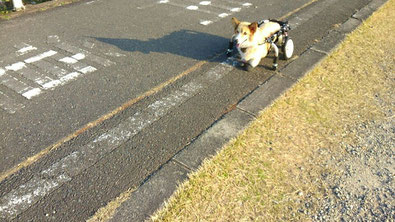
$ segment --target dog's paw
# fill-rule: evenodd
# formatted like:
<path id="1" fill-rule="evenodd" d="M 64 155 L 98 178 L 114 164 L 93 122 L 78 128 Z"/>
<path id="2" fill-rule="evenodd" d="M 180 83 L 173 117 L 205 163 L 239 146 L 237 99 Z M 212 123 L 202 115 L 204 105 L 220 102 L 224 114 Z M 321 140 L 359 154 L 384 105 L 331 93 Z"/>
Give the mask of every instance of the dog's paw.
<path id="1" fill-rule="evenodd" d="M 248 63 L 247 62 L 244 66 L 244 69 L 249 72 L 250 71 L 253 69 L 252 65 Z"/>
<path id="2" fill-rule="evenodd" d="M 274 71 L 276 71 L 278 66 L 278 64 L 273 64 L 272 69 Z"/>

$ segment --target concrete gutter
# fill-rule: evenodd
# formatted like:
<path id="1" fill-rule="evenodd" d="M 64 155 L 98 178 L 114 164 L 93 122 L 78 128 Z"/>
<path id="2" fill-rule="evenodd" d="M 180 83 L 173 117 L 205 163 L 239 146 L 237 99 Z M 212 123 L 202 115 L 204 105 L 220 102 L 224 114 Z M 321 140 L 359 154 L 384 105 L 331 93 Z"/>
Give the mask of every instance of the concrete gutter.
<path id="1" fill-rule="evenodd" d="M 158 209 L 163 206 L 165 202 L 176 190 L 178 185 L 188 179 L 188 174 L 196 171 L 205 159 L 209 158 L 216 154 L 229 140 L 237 136 L 239 132 L 246 128 L 258 116 L 260 111 L 271 105 L 273 101 L 279 97 L 284 92 L 291 87 L 309 72 L 337 47 L 343 41 L 347 34 L 354 30 L 375 11 L 379 9 L 387 0 L 373 0 L 366 6 L 358 11 L 344 23 L 339 27 L 331 31 L 319 42 L 305 51 L 296 59 L 280 70 L 267 81 L 261 85 L 237 104 L 236 108 L 226 114 L 205 131 L 190 144 L 183 149 L 146 180 L 117 210 L 111 221 L 144 221 Z"/>

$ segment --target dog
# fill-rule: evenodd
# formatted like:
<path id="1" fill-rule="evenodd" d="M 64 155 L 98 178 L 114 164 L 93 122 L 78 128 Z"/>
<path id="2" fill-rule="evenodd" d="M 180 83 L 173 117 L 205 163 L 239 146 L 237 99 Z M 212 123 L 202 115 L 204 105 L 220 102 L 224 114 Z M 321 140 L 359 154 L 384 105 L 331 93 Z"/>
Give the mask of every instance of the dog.
<path id="1" fill-rule="evenodd" d="M 277 63 L 279 52 L 278 48 L 275 43 L 278 40 L 271 37 L 276 33 L 280 31 L 281 26 L 278 22 L 266 20 L 259 23 L 257 22 L 249 23 L 251 22 L 240 22 L 237 18 L 233 17 L 231 21 L 234 27 L 234 34 L 231 39 L 232 46 L 234 43 L 240 55 L 242 63 L 247 71 L 249 71 L 254 68 L 260 63 L 261 59 L 267 56 L 271 50 L 274 50 L 275 54 L 273 65 L 274 71 L 277 67 Z"/>

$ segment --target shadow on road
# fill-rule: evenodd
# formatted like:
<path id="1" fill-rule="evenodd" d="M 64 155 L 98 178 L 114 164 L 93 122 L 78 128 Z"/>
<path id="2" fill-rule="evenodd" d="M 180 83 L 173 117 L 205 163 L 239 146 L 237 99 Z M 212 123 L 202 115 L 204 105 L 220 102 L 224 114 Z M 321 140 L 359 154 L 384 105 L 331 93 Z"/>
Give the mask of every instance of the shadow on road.
<path id="1" fill-rule="evenodd" d="M 116 46 L 123 51 L 134 52 L 141 52 L 147 54 L 152 52 L 163 53 L 168 53 L 182 56 L 199 60 L 205 60 L 211 58 L 215 54 L 225 50 L 229 40 L 225 38 L 218 36 L 205 33 L 188 30 L 182 30 L 174 32 L 157 39 L 140 40 L 136 39 L 111 38 L 93 37 L 93 38 L 99 41 Z"/>

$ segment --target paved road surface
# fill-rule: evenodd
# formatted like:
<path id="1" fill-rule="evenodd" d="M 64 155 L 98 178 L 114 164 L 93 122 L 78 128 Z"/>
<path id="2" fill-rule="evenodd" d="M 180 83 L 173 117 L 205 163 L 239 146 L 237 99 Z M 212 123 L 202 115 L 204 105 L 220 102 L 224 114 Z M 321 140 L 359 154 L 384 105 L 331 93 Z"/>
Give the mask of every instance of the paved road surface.
<path id="1" fill-rule="evenodd" d="M 267 18 L 287 18 L 295 29 L 290 33 L 295 43 L 295 58 L 339 24 L 347 20 L 354 12 L 367 4 L 370 0 L 300 0 L 296 1 L 274 0 L 261 1 L 255 0 L 236 1 L 230 0 L 196 1 L 168 0 L 107 0 L 84 1 L 0 23 L 0 188 L 0 220 L 33 221 L 79 221 L 89 218 L 99 208 L 130 187 L 137 187 L 151 174 L 222 116 L 234 108 L 235 104 L 261 84 L 278 73 L 269 70 L 271 59 L 265 59 L 261 66 L 249 73 L 239 69 L 234 61 L 225 59 L 224 52 L 232 32 L 230 18 L 234 16 L 249 21 Z M 280 69 L 293 60 L 280 62 Z"/>

